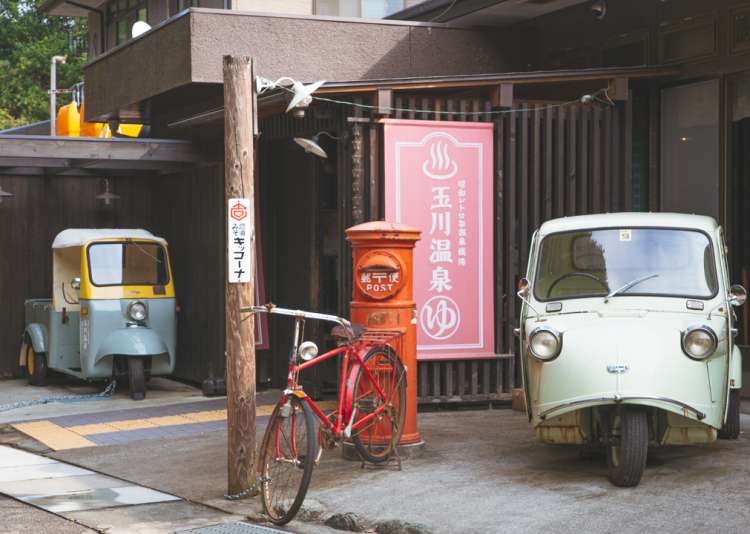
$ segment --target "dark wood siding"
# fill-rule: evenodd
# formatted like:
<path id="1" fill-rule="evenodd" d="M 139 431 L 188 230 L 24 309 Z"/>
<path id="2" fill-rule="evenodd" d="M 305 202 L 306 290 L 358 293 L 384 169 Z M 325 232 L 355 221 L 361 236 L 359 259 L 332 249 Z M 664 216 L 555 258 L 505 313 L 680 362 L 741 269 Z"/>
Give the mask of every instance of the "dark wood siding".
<path id="1" fill-rule="evenodd" d="M 178 344 L 175 377 L 198 383 L 207 377 L 225 377 L 224 336 L 224 274 L 225 258 L 224 229 L 221 223 L 224 219 L 223 184 L 223 164 L 210 167 L 162 177 L 153 180 L 153 198 L 147 200 L 151 203 L 155 231 L 168 241 L 172 258 L 177 299 L 181 309 L 178 319 Z"/>
<path id="2" fill-rule="evenodd" d="M 147 178 L 112 178 L 111 190 L 122 197 L 107 207 L 95 196 L 104 191 L 103 178 L 40 177 L 0 175 L 0 183 L 5 191 L 13 193 L 14 197 L 4 199 L 0 206 L 0 294 L 2 298 L 0 309 L 0 377 L 19 376 L 18 356 L 24 325 L 24 300 L 31 298 L 51 298 L 52 259 L 51 244 L 56 234 L 65 228 L 110 228 L 114 227 L 154 229 L 152 224 L 149 182 Z"/>
<path id="3" fill-rule="evenodd" d="M 631 210 L 630 185 L 630 143 L 619 140 L 630 140 L 630 105 L 624 102 L 616 107 L 572 105 L 549 108 L 540 104 L 515 102 L 518 112 L 489 115 L 489 102 L 480 98 L 420 98 L 400 95 L 395 98 L 395 107 L 408 110 L 395 112 L 393 117 L 441 120 L 492 121 L 495 125 L 495 286 L 496 360 L 484 361 L 467 360 L 419 362 L 418 396 L 421 403 L 488 400 L 507 398 L 511 388 L 518 384 L 517 342 L 512 330 L 517 326 L 518 300 L 515 296 L 518 279 L 525 275 L 531 237 L 540 224 L 552 218 L 581 214 Z M 434 112 L 442 110 L 464 112 L 456 116 L 445 116 Z M 429 114 L 409 110 L 433 110 Z"/>

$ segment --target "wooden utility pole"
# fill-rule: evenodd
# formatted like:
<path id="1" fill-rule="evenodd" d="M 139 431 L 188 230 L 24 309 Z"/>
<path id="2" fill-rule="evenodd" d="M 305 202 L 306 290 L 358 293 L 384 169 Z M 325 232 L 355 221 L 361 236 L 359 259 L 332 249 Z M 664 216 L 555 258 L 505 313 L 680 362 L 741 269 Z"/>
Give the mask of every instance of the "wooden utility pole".
<path id="1" fill-rule="evenodd" d="M 254 305 L 255 262 L 254 141 L 254 78 L 252 57 L 223 56 L 223 67 L 225 123 L 224 130 L 225 164 L 225 227 L 227 231 L 227 257 L 228 265 L 225 292 L 226 318 L 226 351 L 228 450 L 228 494 L 233 496 L 248 495 L 256 491 L 255 451 L 256 447 L 256 400 L 255 326 L 253 314 L 240 317 L 240 307 Z M 232 230 L 231 213 L 237 213 L 228 208 L 230 199 L 247 199 L 242 239 L 242 249 L 249 257 L 243 268 L 244 282 L 230 283 L 230 273 L 237 274 L 234 260 L 238 258 L 236 248 L 230 254 L 230 248 L 238 237 Z"/>

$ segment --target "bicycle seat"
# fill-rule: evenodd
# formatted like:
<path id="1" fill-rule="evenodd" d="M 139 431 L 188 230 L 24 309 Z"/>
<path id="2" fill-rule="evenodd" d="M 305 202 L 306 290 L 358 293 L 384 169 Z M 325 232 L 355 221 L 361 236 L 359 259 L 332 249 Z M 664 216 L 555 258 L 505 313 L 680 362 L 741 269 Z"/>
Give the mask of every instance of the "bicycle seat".
<path id="1" fill-rule="evenodd" d="M 331 331 L 331 336 L 345 340 L 348 340 L 348 336 L 346 331 L 344 327 L 340 325 L 336 325 Z M 359 337 L 368 329 L 361 325 L 353 323 L 352 325 L 352 329 L 355 339 Z"/>

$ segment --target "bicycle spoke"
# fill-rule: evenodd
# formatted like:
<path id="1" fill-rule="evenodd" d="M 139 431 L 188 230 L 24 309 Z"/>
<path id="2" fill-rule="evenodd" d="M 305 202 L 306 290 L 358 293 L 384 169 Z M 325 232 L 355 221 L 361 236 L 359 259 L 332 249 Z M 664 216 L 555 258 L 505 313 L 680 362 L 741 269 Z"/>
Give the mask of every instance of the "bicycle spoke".
<path id="1" fill-rule="evenodd" d="M 312 415 L 307 407 L 303 407 L 301 400 L 288 400 L 290 404 L 277 410 L 269 423 L 263 443 L 262 458 L 262 496 L 265 509 L 271 520 L 279 524 L 285 523 L 293 517 L 299 507 L 306 492 L 314 462 L 314 455 L 310 456 L 310 451 L 316 446 L 311 433 L 315 430 L 309 426 L 312 421 Z M 293 409 L 287 417 L 283 417 L 279 411 Z"/>

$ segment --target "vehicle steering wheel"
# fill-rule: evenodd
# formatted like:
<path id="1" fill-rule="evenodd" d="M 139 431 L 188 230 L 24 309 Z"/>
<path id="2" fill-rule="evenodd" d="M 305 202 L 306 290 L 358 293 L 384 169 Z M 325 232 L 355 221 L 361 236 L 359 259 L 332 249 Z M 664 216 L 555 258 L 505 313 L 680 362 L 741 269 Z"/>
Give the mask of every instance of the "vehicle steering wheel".
<path id="1" fill-rule="evenodd" d="M 609 289 L 607 284 L 597 277 L 588 273 L 580 272 L 571 272 L 564 274 L 554 280 L 549 287 L 545 298 L 549 298 L 553 289 L 558 283 L 568 278 L 575 277 L 584 277 L 592 279 L 601 284 L 604 289 L 608 291 Z"/>

